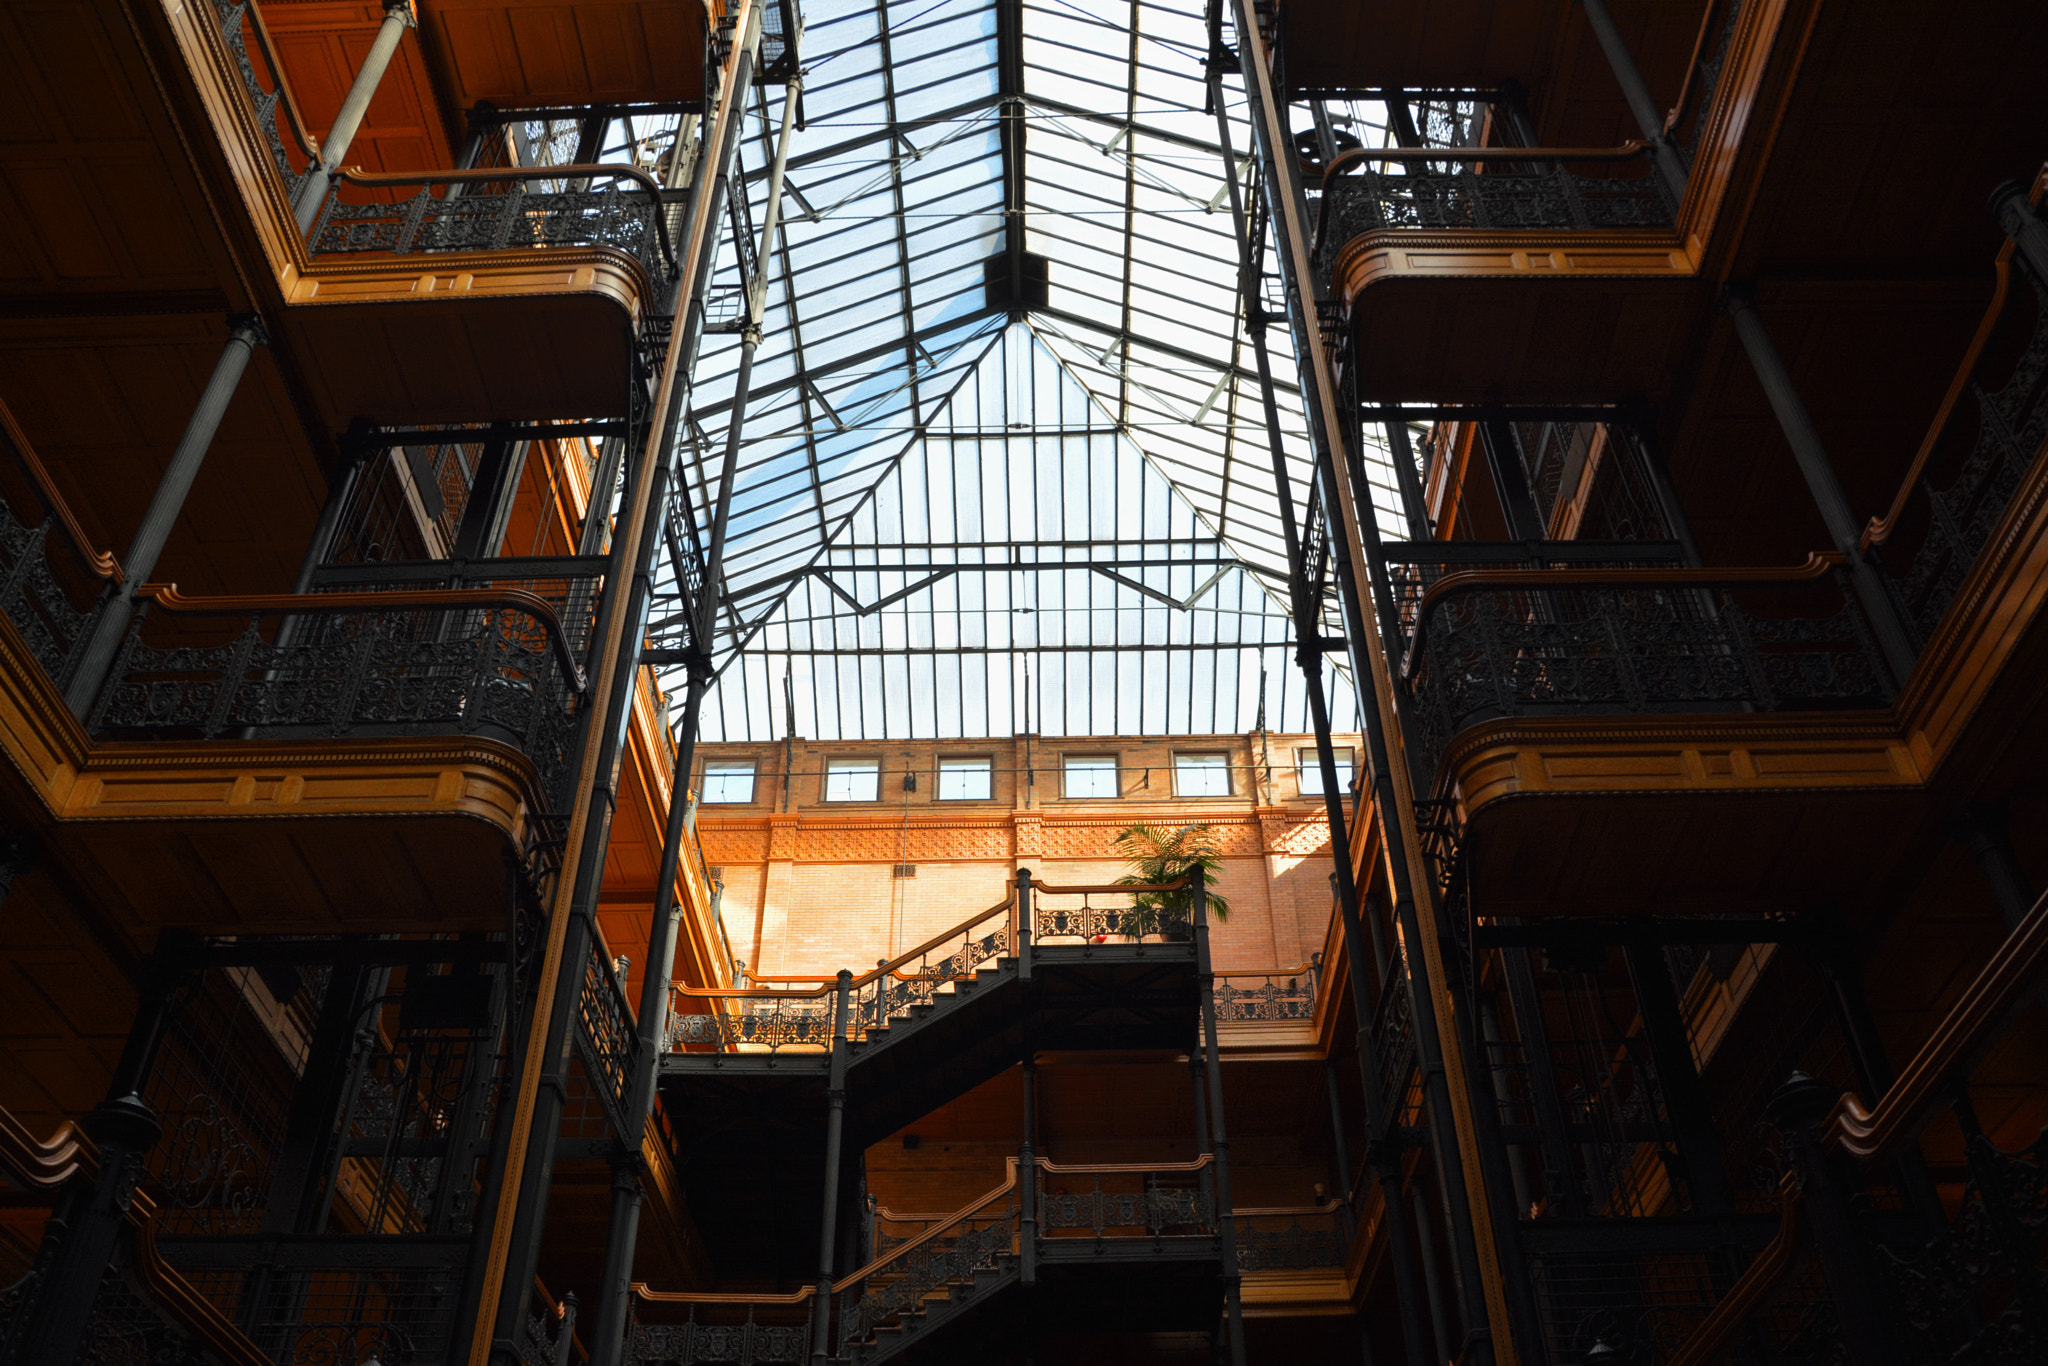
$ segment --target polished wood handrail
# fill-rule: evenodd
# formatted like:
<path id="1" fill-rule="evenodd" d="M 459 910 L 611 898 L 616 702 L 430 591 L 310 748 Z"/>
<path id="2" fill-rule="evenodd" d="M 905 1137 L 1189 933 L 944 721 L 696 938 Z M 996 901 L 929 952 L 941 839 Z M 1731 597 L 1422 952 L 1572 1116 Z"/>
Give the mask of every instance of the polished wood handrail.
<path id="1" fill-rule="evenodd" d="M 1547 569 L 1462 571 L 1442 577 L 1423 594 L 1415 610 L 1414 640 L 1402 665 L 1402 676 L 1408 678 L 1416 661 L 1424 655 L 1430 610 L 1442 599 L 1455 594 L 1488 589 L 1577 588 L 1601 587 L 1638 588 L 1744 588 L 1818 581 L 1847 560 L 1841 552 L 1813 552 L 1803 564 L 1792 566 L 1743 568 L 1688 568 L 1680 569 L 1632 568 Z"/>
<path id="2" fill-rule="evenodd" d="M 367 172 L 356 166 L 336 168 L 335 179 L 367 188 L 389 188 L 443 184 L 466 184 L 518 181 L 587 179 L 603 176 L 635 180 L 647 193 L 655 212 L 654 219 L 661 251 L 671 271 L 676 270 L 676 260 L 665 216 L 659 212 L 666 199 L 662 186 L 647 172 L 631 165 L 577 163 L 542 167 L 502 167 L 467 169 L 446 169 L 424 172 Z"/>
<path id="3" fill-rule="evenodd" d="M 80 1172 L 97 1170 L 97 1150 L 89 1137 L 73 1122 L 65 1121 L 46 1139 L 39 1139 L 4 1108 L 0 1108 L 0 1164 L 25 1184 L 40 1189 L 53 1189 Z"/>
<path id="4" fill-rule="evenodd" d="M 122 569 L 116 556 L 111 552 L 96 550 L 57 489 L 52 478 L 4 401 L 0 401 L 0 425 L 46 505 L 85 566 L 98 577 L 119 584 L 123 581 Z"/>
<path id="5" fill-rule="evenodd" d="M 172 1318 L 207 1345 L 225 1366 L 272 1366 L 272 1361 L 174 1267 L 163 1261 L 156 1248 L 154 1218 L 135 1220 L 136 1269 L 140 1278 Z"/>
<path id="6" fill-rule="evenodd" d="M 1297 966 L 1289 968 L 1218 970 L 1212 974 L 1216 977 L 1259 976 L 1268 977 L 1282 976 L 1295 977 L 1308 973 L 1314 969 L 1315 965 L 1311 963 L 1304 963 Z"/>
<path id="7" fill-rule="evenodd" d="M 943 1223 L 898 1246 L 833 1284 L 832 1290 L 837 1294 L 855 1285 L 891 1262 L 920 1247 L 959 1225 L 983 1214 L 987 1207 L 1016 1188 L 1018 1178 L 1019 1158 L 1005 1157 L 1006 1177 L 1002 1183 L 951 1216 Z"/>
<path id="8" fill-rule="evenodd" d="M 147 598 L 167 612 L 196 615 L 246 615 L 265 614 L 316 615 L 356 611 L 378 611 L 420 608 L 473 609 L 496 607 L 520 611 L 539 620 L 578 692 L 585 690 L 586 680 L 554 607 L 543 598 L 521 589 L 431 589 L 303 594 L 255 594 L 194 597 L 181 594 L 174 583 L 145 583 L 137 587 L 136 596 Z"/>
<path id="9" fill-rule="evenodd" d="M 1002 901 L 936 935 L 919 945 L 878 966 L 851 979 L 850 986 L 855 989 L 871 983 L 886 974 L 920 979 L 922 974 L 901 974 L 897 971 L 906 963 L 923 955 L 1007 909 L 1015 908 L 1014 892 Z M 771 988 L 697 988 L 676 984 L 674 990 L 685 996 L 698 999 L 713 998 L 768 998 L 813 999 L 827 995 L 836 990 L 837 976 L 827 978 L 768 978 L 762 980 L 812 980 L 824 982 L 824 986 L 804 991 L 782 991 Z"/>
<path id="10" fill-rule="evenodd" d="M 1143 893 L 1185 890 L 1193 886 L 1191 877 L 1173 882 L 1157 884 L 1118 884 L 1064 885 L 1058 886 L 1042 882 L 1034 876 L 1031 881 L 1032 888 L 1036 891 L 1052 894 L 1110 894 Z"/>
<path id="11" fill-rule="evenodd" d="M 1882 1162 L 1917 1135 L 1927 1114 L 1951 1096 L 1953 1082 L 2025 998 L 2048 960 L 2048 893 L 2044 893 L 2002 944 L 1873 1109 L 1852 1092 L 1843 1093 L 1822 1129 L 1822 1143 L 1836 1145 L 1865 1162 Z"/>
<path id="12" fill-rule="evenodd" d="M 1675 130 L 1686 114 L 1698 85 L 1698 72 L 1704 56 L 1714 17 L 1720 8 L 1721 0 L 1710 0 L 1703 13 L 1700 26 L 1677 99 L 1667 114 L 1663 129 L 1667 136 Z"/>
<path id="13" fill-rule="evenodd" d="M 1174 1163 L 1153 1162 L 1133 1163 L 1099 1163 L 1059 1164 L 1046 1157 L 1035 1157 L 1035 1165 L 1045 1171 L 1062 1174 L 1116 1174 L 1172 1172 L 1193 1172 L 1211 1166 L 1214 1154 L 1205 1154 L 1190 1161 Z"/>
<path id="14" fill-rule="evenodd" d="M 653 1304 L 776 1305 L 797 1305 L 813 1298 L 816 1292 L 816 1285 L 808 1285 L 793 1293 L 767 1294 L 655 1291 L 644 1282 L 633 1282 L 630 1292 L 637 1298 Z"/>
<path id="15" fill-rule="evenodd" d="M 293 134 L 301 149 L 317 163 L 321 155 L 319 143 L 312 135 L 300 111 L 257 3 L 251 0 L 245 7 L 259 47 L 286 112 Z"/>
<path id="16" fill-rule="evenodd" d="M 1780 1226 L 1775 1237 L 1757 1256 L 1668 1362 L 1668 1366 L 1706 1366 L 1717 1358 L 1731 1336 L 1755 1313 L 1769 1293 L 1784 1279 L 1796 1261 L 1804 1231 L 1800 1217 L 1802 1194 L 1792 1173 L 1788 1172 L 1780 1180 Z"/>
<path id="17" fill-rule="evenodd" d="M 1247 1217 L 1297 1217 L 1305 1215 L 1321 1216 L 1335 1214 L 1344 1207 L 1345 1202 L 1333 1198 L 1323 1203 L 1301 1206 L 1234 1208 L 1230 1213 L 1232 1218 Z"/>
<path id="18" fill-rule="evenodd" d="M 1997 326 L 2010 296 L 2012 261 L 2018 243 L 2009 237 L 1994 260 L 1995 283 L 1992 300 L 1934 417 L 1886 513 L 1870 520 L 1860 538 L 1859 547 L 1865 550 L 1888 543 L 1956 407 L 1968 388 L 1972 375 Z M 2039 205 L 2048 187 L 2048 164 L 2043 165 L 2029 191 L 2029 204 Z"/>

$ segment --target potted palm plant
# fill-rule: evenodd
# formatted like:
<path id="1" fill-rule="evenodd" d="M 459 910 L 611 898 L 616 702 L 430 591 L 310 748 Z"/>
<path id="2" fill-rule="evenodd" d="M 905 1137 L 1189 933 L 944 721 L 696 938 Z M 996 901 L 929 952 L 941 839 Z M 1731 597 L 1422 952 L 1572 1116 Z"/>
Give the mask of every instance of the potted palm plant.
<path id="1" fill-rule="evenodd" d="M 1212 824 L 1193 824 L 1169 831 L 1140 821 L 1120 830 L 1113 843 L 1130 870 L 1117 885 L 1141 886 L 1183 882 L 1198 871 L 1204 887 L 1213 889 L 1221 863 L 1221 845 Z M 1122 915 L 1122 932 L 1135 937 L 1158 933 L 1169 941 L 1184 942 L 1192 938 L 1192 885 L 1166 890 L 1135 893 L 1132 908 Z M 1210 889 L 1206 897 L 1207 912 L 1219 922 L 1228 918 L 1228 900 Z"/>

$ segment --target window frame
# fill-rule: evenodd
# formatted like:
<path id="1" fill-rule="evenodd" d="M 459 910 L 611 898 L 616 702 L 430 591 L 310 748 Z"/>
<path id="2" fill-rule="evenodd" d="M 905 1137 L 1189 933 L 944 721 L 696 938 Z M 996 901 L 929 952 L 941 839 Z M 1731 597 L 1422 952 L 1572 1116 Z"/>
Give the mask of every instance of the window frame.
<path id="1" fill-rule="evenodd" d="M 1061 800 L 1084 801 L 1122 800 L 1124 795 L 1122 779 L 1121 756 L 1114 752 L 1085 751 L 1074 753 L 1061 752 Z M 1107 771 L 1110 790 L 1107 794 L 1077 794 L 1069 790 L 1069 782 L 1077 762 L 1084 763 L 1092 760 L 1107 760 Z M 1101 766 L 1083 767 L 1082 772 L 1099 774 L 1105 771 Z"/>
<path id="2" fill-rule="evenodd" d="M 1321 789 L 1321 776 L 1319 759 L 1316 746 L 1300 747 L 1295 748 L 1297 787 L 1298 795 L 1305 799 L 1321 798 L 1327 795 Z M 1339 795 L 1348 794 L 1350 781 L 1356 779 L 1357 771 L 1356 746 L 1333 746 L 1333 758 L 1340 752 L 1344 756 L 1336 761 L 1341 767 L 1340 778 L 1346 780 Z M 1307 783 L 1311 774 L 1316 785 L 1312 790 Z"/>
<path id="3" fill-rule="evenodd" d="M 826 756 L 821 777 L 819 800 L 821 804 L 845 805 L 874 804 L 881 800 L 883 769 L 881 756 L 853 755 Z M 873 780 L 873 792 L 863 797 L 835 797 L 831 795 L 831 785 L 836 767 L 847 766 L 840 771 L 854 771 L 851 766 L 865 765 Z"/>
<path id="4" fill-rule="evenodd" d="M 986 802 L 995 800 L 994 764 L 993 755 L 949 756 L 937 756 L 934 774 L 933 801 L 938 802 Z M 945 791 L 945 779 L 949 765 L 976 765 L 984 784 L 984 790 L 979 796 L 948 796 Z M 961 767 L 953 771 L 963 771 Z"/>
<path id="5" fill-rule="evenodd" d="M 750 758 L 745 760 L 731 759 L 707 759 L 699 784 L 699 801 L 701 805 L 745 805 L 754 803 L 761 776 L 759 760 Z M 710 795 L 713 772 L 715 768 L 735 768 L 745 767 L 747 779 L 747 794 L 744 798 L 714 797 Z M 736 775 L 721 773 L 722 778 Z"/>
<path id="6" fill-rule="evenodd" d="M 1170 757 L 1174 796 L 1176 800 L 1225 798 L 1235 796 L 1231 759 L 1228 751 L 1202 750 L 1182 751 L 1174 750 Z M 1219 792 L 1190 793 L 1182 789 L 1182 761 L 1188 759 L 1215 759 L 1221 761 L 1219 767 L 1223 781 L 1223 790 Z M 1209 765 L 1189 770 L 1195 772 L 1212 771 Z"/>

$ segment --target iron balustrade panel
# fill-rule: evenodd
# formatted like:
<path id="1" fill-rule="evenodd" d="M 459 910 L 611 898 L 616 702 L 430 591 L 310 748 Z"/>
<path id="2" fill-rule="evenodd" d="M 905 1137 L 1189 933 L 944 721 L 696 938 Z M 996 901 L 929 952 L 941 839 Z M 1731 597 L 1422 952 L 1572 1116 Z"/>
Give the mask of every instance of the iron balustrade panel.
<path id="1" fill-rule="evenodd" d="M 1645 155 L 1628 162 L 1561 162 L 1543 169 L 1526 162 L 1501 162 L 1482 170 L 1470 162 L 1410 162 L 1396 170 L 1363 169 L 1339 176 L 1323 186 L 1321 212 L 1326 215 L 1318 267 L 1328 273 L 1344 243 L 1370 233 L 1392 230 L 1572 231 L 1671 228 L 1674 215 Z"/>
<path id="2" fill-rule="evenodd" d="M 903 1249 L 842 1293 L 839 1320 L 840 1357 L 850 1356 L 849 1349 L 872 1339 L 877 1329 L 919 1308 L 925 1300 L 948 1287 L 972 1280 L 977 1273 L 996 1271 L 1013 1258 L 1018 1228 L 1018 1207 L 1011 1205 L 961 1222 L 956 1230 Z"/>
<path id="3" fill-rule="evenodd" d="M 792 1366 L 809 1361 L 812 1326 L 808 1301 L 799 1318 L 789 1322 L 758 1322 L 762 1312 L 749 1304 L 741 1322 L 698 1321 L 711 1314 L 693 1306 L 689 1319 L 682 1324 L 632 1324 L 624 1357 L 629 1366 Z"/>
<path id="4" fill-rule="evenodd" d="M 1619 585 L 1560 587 L 1487 586 L 1447 594 L 1425 608 L 1404 673 L 1425 768 L 1432 773 L 1456 734 L 1483 721 L 1522 717 L 1681 712 L 1810 710 L 1884 706 L 1893 694 L 1888 672 L 1860 612 L 1836 584 L 1828 590 L 1836 605 L 1823 615 L 1765 616 L 1746 610 L 1728 590 Z"/>
<path id="5" fill-rule="evenodd" d="M 66 562 L 52 553 L 53 516 L 32 527 L 22 524 L 5 498 L 0 495 L 0 609 L 49 678 L 61 690 L 69 683 L 87 642 L 105 607 L 105 598 L 80 586 L 67 588 L 57 567 Z M 76 604 L 82 596 L 90 604 L 82 609 Z M 66 574 L 62 577 L 76 580 L 82 576 Z"/>
<path id="6" fill-rule="evenodd" d="M 1260 974 L 1234 973 L 1219 974 L 1213 993 L 1218 1023 L 1234 1022 L 1309 1021 L 1315 1016 L 1320 960 L 1318 956 L 1307 968 L 1295 974 L 1271 973 Z"/>
<path id="7" fill-rule="evenodd" d="M 517 748 L 533 762 L 551 808 L 562 807 L 577 710 L 576 684 L 549 639 L 545 622 L 516 606 L 491 608 L 362 610 L 303 617 L 281 643 L 278 613 L 250 613 L 234 638 L 211 644 L 154 646 L 142 641 L 155 616 L 139 611 L 91 717 L 90 731 L 106 739 L 181 736 L 214 739 L 230 733 L 257 740 L 463 734 L 495 739 Z M 211 635 L 220 636 L 221 617 L 213 615 Z"/>
<path id="8" fill-rule="evenodd" d="M 666 1051 L 675 1051 L 692 1044 L 707 1046 L 718 1051 L 779 1051 L 786 1048 L 828 1049 L 833 1039 L 833 1003 L 830 994 L 817 997 L 786 996 L 711 1000 L 703 1013 L 685 1013 L 690 1001 L 678 999 L 669 1019 Z"/>
<path id="9" fill-rule="evenodd" d="M 296 198 L 305 179 L 305 169 L 295 168 L 294 150 L 286 141 L 279 123 L 279 107 L 284 96 L 281 83 L 265 90 L 248 49 L 249 26 L 254 22 L 250 3 L 235 3 L 231 0 L 213 0 L 221 38 L 240 76 L 258 126 L 264 135 L 272 163 L 280 175 L 288 202 Z"/>
<path id="10" fill-rule="evenodd" d="M 1237 1264 L 1239 1272 L 1294 1271 L 1343 1268 L 1348 1262 L 1350 1241 L 1343 1222 L 1343 1205 L 1322 1208 L 1267 1212 L 1242 1210 L 1233 1216 Z"/>
<path id="11" fill-rule="evenodd" d="M 594 940 L 588 948 L 583 982 L 578 1001 L 576 1044 L 587 1071 L 617 1133 L 627 1132 L 638 1044 L 634 1017 L 626 999 L 619 971 L 605 960 Z"/>
<path id="12" fill-rule="evenodd" d="M 1701 51 L 1691 75 L 1682 119 L 1668 132 L 1688 170 L 1693 166 L 1701 137 L 1707 127 L 1739 22 L 1746 7 L 1742 0 L 1718 0 L 1724 10 L 1721 21 Z"/>
<path id="13" fill-rule="evenodd" d="M 93 1299 L 76 1361 L 91 1366 L 212 1366 L 217 1359 L 171 1314 L 138 1270 L 131 1231 L 124 1231 L 114 1263 L 107 1268 Z M 0 1366 L 39 1366 L 28 1358 L 23 1341 L 38 1300 L 46 1268 L 39 1265 L 18 1281 L 0 1290 Z"/>
<path id="14" fill-rule="evenodd" d="M 2004 1152 L 1980 1134 L 1969 1137 L 1966 1154 L 1970 1177 L 1949 1228 L 1918 1250 L 1880 1245 L 1873 1261 L 1897 1315 L 1928 1357 L 1951 1361 L 2018 1363 L 2048 1360 L 2048 1168 L 2048 1133 L 2020 1152 Z"/>
<path id="15" fill-rule="evenodd" d="M 1213 1202 L 1205 1189 L 1158 1187 L 1143 1173 L 1095 1174 L 1091 1189 L 1073 1193 L 1060 1188 L 1058 1172 L 1042 1172 L 1040 1182 L 1053 1188 L 1040 1190 L 1037 1205 L 1037 1226 L 1040 1237 L 1058 1237 L 1084 1233 L 1095 1238 L 1211 1235 L 1217 1232 Z"/>
<path id="16" fill-rule="evenodd" d="M 1403 635 L 1403 651 L 1412 643 L 1422 603 L 1430 589 L 1452 573 L 1516 568 L 1541 569 L 1647 569 L 1683 567 L 1685 553 L 1679 541 L 1666 539 L 1641 540 L 1571 539 L 1530 543 L 1502 541 L 1394 542 L 1384 543 L 1391 589 Z"/>
<path id="17" fill-rule="evenodd" d="M 411 254 L 581 247 L 609 247 L 633 258 L 652 282 L 670 278 L 660 239 L 662 206 L 642 188 L 616 182 L 599 188 L 535 190 L 517 182 L 502 191 L 450 194 L 451 186 L 424 185 L 404 203 L 348 204 L 339 199 L 340 187 L 330 194 L 308 237 L 313 256 L 361 253 Z"/>
<path id="18" fill-rule="evenodd" d="M 1993 391 L 1975 377 L 1957 406 L 1957 414 L 1975 412 L 1975 438 L 1952 483 L 1938 491 L 1924 476 L 1919 484 L 1929 507 L 1927 534 L 1905 568 L 1891 579 L 1894 593 L 1912 629 L 1923 643 L 1934 634 L 1980 555 L 1993 536 L 2048 439 L 2048 290 L 2027 270 L 2015 267 L 2015 273 L 2028 282 L 2037 314 L 2028 343 L 2003 384 Z M 1950 429 L 1953 433 L 1959 416 L 1950 417 Z"/>
<path id="19" fill-rule="evenodd" d="M 1383 1128 L 1401 1123 L 1406 1114 L 1409 1083 L 1417 1062 L 1405 962 L 1397 955 L 1380 985 L 1369 1036 L 1371 1043 L 1377 1119 Z"/>

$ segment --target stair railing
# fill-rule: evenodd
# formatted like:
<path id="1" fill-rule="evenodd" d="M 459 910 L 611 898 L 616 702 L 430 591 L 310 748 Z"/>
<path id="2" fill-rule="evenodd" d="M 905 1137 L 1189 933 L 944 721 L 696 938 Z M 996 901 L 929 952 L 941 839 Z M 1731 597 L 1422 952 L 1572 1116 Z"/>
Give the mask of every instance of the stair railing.
<path id="1" fill-rule="evenodd" d="M 851 1346 L 872 1340 L 877 1329 L 916 1310 L 930 1297 L 983 1271 L 995 1268 L 1001 1257 L 1016 1253 L 1019 1209 L 1015 1196 L 1018 1184 L 1018 1159 L 1006 1158 L 1006 1180 L 962 1210 L 833 1284 L 839 1304 L 839 1357 L 847 1357 Z"/>
<path id="2" fill-rule="evenodd" d="M 2038 1267 L 2039 1218 L 1992 1206 L 2042 1186 L 2038 1162 L 2047 1144 L 2037 1144 L 2033 1154 L 1996 1150 L 1982 1134 L 1966 1134 L 1973 1176 L 1953 1225 L 1917 1258 L 1882 1257 L 1897 1284 L 1882 1289 L 1871 1281 L 1871 1262 L 1850 1212 L 1850 1199 L 1832 1170 L 1838 1152 L 1869 1166 L 1891 1162 L 1907 1149 L 1941 1104 L 1955 1100 L 1961 1081 L 2035 992 L 2048 958 L 2048 894 L 2043 895 L 2006 939 L 1874 1107 L 1850 1091 L 1827 1103 L 1828 1089 L 1799 1074 L 1773 1100 L 1774 1117 L 1790 1134 L 1797 1165 L 1781 1182 L 1781 1230 L 1675 1355 L 1668 1366 L 1708 1366 L 1791 1272 L 1809 1238 L 1828 1284 L 1851 1359 L 1893 1361 L 1889 1316 L 1902 1311 L 1900 1286 L 1910 1284 L 1915 1261 L 1931 1264 L 1921 1310 L 1974 1299 L 1975 1278 L 2018 1270 L 2009 1317 L 2041 1313 L 2042 1279 Z M 1971 1225 L 1973 1196 L 1983 1224 L 2013 1240 L 2012 1245 Z M 1952 1244 L 1979 1242 L 1963 1257 Z M 1999 1322 L 1977 1331 L 1996 1332 Z"/>
<path id="3" fill-rule="evenodd" d="M 737 989 L 672 986 L 669 1049 L 704 1043 L 719 1051 L 828 1050 L 832 1037 L 832 998 L 838 981 L 835 977 L 760 975 L 750 980 L 793 985 Z M 1017 952 L 1018 924 L 1015 894 L 850 980 L 848 1039 L 857 1044 L 918 1004 L 928 1004 L 984 966 Z"/>
<path id="4" fill-rule="evenodd" d="M 1861 549 L 1889 559 L 1890 584 L 1910 625 L 1923 643 L 1933 636 L 1985 548 L 1990 545 L 2009 508 L 2024 503 L 2025 476 L 2040 454 L 2048 389 L 2042 382 L 2043 357 L 2048 354 L 2048 284 L 2020 269 L 2036 304 L 2034 329 L 2022 354 L 1998 379 L 1984 372 L 1987 351 L 2001 328 L 2011 298 L 2017 239 L 2008 238 L 1994 260 L 1995 283 L 1992 298 L 1887 512 L 1869 521 L 1861 537 Z M 1916 501 L 1925 505 L 1926 528 L 1909 560 L 1903 553 L 1884 554 Z M 1971 444 L 1946 487 L 1936 488 L 1928 469 L 1942 449 L 1961 450 L 1965 439 Z M 2037 207 L 2048 192 L 2048 166 L 2043 167 L 2031 185 L 2027 203 Z"/>
<path id="5" fill-rule="evenodd" d="M 1136 909 L 1135 898 L 1142 894 L 1186 891 L 1192 883 L 1188 879 L 1156 884 L 1095 884 L 1055 885 L 1033 878 L 1030 883 L 1033 892 L 1031 937 L 1035 943 L 1064 940 L 1137 942 L 1145 937 L 1143 932 L 1133 932 L 1129 918 Z M 1163 937 L 1171 941 L 1192 941 L 1192 922 L 1167 916 L 1159 920 Z M 1084 899 L 1079 907 L 1046 905 L 1042 897 L 1079 896 Z M 1102 906 L 1094 904 L 1094 896 L 1130 897 L 1133 904 Z"/>

